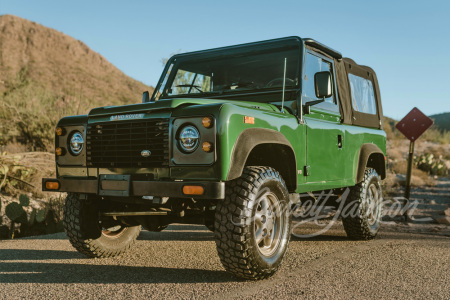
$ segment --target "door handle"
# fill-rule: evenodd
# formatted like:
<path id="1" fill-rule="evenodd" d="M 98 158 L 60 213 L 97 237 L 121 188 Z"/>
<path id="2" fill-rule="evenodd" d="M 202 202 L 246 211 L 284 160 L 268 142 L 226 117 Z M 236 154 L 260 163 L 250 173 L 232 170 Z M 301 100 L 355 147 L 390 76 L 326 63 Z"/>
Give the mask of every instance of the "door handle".
<path id="1" fill-rule="evenodd" d="M 342 135 L 338 135 L 338 148 L 340 148 L 341 150 L 342 146 Z"/>

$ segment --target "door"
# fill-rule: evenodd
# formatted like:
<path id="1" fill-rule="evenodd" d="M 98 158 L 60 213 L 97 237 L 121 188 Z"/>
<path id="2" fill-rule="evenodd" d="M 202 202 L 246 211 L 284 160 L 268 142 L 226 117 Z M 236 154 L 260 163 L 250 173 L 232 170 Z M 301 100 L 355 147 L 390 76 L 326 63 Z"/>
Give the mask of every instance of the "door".
<path id="1" fill-rule="evenodd" d="M 314 80 L 314 75 L 318 72 L 329 71 L 332 75 L 333 91 L 333 95 L 321 103 L 311 107 L 311 113 L 304 116 L 306 124 L 306 183 L 311 184 L 317 183 L 319 189 L 325 189 L 324 183 L 345 180 L 345 161 L 343 152 L 345 148 L 345 126 L 341 125 L 340 120 L 340 115 L 336 90 L 335 77 L 333 65 L 333 61 L 319 54 L 309 51 L 306 54 L 303 82 L 302 97 L 304 104 L 310 101 L 318 100 L 315 95 Z"/>

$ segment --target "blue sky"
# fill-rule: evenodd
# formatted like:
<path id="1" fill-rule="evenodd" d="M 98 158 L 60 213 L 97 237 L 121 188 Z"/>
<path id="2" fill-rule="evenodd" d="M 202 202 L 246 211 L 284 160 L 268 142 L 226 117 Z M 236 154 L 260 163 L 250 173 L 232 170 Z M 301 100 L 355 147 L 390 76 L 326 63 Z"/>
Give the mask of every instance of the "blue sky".
<path id="1" fill-rule="evenodd" d="M 11 14 L 34 21 L 62 32 L 84 42 L 128 75 L 149 85 L 155 85 L 162 70 L 161 59 L 179 51 L 185 52 L 294 35 L 313 38 L 337 50 L 361 64 L 368 65 L 375 69 L 379 78 L 385 116 L 400 119 L 415 106 L 427 114 L 432 114 L 450 111 L 450 1 L 402 1 L 362 1 L 274 1 L 189 1 L 100 1 L 0 0 L 0 14 Z"/>

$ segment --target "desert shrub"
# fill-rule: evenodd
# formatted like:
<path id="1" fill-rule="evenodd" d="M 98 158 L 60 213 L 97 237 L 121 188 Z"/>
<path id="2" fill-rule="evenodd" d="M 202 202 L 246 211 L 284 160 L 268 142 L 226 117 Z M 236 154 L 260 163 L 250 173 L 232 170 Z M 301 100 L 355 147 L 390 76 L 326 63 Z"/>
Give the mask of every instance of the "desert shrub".
<path id="1" fill-rule="evenodd" d="M 446 130 L 440 130 L 432 126 L 431 128 L 424 132 L 424 134 L 419 138 L 421 139 L 433 142 L 439 143 L 445 145 L 449 145 L 450 143 L 450 132 Z"/>
<path id="2" fill-rule="evenodd" d="M 87 102 L 66 94 L 58 95 L 37 84 L 31 80 L 27 79 L 26 72 L 26 68 L 20 71 L 15 78 L 7 80 L 5 83 L 7 90 L 1 95 L 0 104 L 0 117 L 3 121 L 0 125 L 0 144 L 5 144 L 17 141 L 22 143 L 31 145 L 32 150 L 36 150 L 53 151 L 54 131 L 57 121 L 64 116 L 69 115 L 75 115 L 87 110 Z"/>
<path id="3" fill-rule="evenodd" d="M 14 194 L 14 190 L 26 190 L 31 184 L 27 183 L 30 179 L 36 172 L 35 168 L 23 165 L 21 161 L 22 156 L 18 155 L 8 155 L 5 153 L 0 153 L 0 192 L 2 191 Z"/>
<path id="4" fill-rule="evenodd" d="M 443 159 L 441 154 L 439 157 L 437 157 L 429 152 L 428 154 L 424 154 L 417 157 L 415 157 L 415 164 L 417 168 L 428 173 L 429 174 L 433 175 L 444 176 L 448 175 L 448 170 L 444 160 Z"/>

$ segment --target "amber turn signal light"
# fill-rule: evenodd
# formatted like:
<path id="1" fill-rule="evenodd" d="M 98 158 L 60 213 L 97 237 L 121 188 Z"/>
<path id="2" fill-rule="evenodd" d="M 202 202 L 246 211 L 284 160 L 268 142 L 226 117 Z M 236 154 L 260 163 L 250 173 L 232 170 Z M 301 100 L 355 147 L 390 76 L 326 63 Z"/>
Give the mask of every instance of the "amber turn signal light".
<path id="1" fill-rule="evenodd" d="M 201 186 L 194 186 L 186 185 L 184 186 L 183 187 L 183 194 L 188 195 L 203 195 L 204 191 L 204 188 Z"/>
<path id="2" fill-rule="evenodd" d="M 65 134 L 65 132 L 64 128 L 58 127 L 56 129 L 56 135 L 61 136 Z"/>
<path id="3" fill-rule="evenodd" d="M 213 124 L 213 121 L 211 117 L 205 117 L 202 119 L 202 123 L 203 127 L 207 128 L 211 128 Z"/>
<path id="4" fill-rule="evenodd" d="M 61 156 L 65 154 L 65 149 L 60 147 L 59 147 L 55 149 L 55 152 L 57 156 Z"/>
<path id="5" fill-rule="evenodd" d="M 213 151 L 213 144 L 209 142 L 203 142 L 202 147 L 203 151 L 205 152 L 209 152 Z"/>
<path id="6" fill-rule="evenodd" d="M 45 183 L 45 188 L 48 190 L 59 190 L 60 187 L 59 182 L 53 181 L 49 181 Z"/>
<path id="7" fill-rule="evenodd" d="M 254 117 L 244 116 L 244 123 L 249 124 L 255 124 L 255 120 Z"/>

